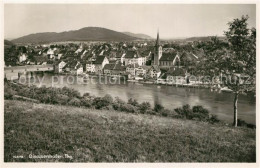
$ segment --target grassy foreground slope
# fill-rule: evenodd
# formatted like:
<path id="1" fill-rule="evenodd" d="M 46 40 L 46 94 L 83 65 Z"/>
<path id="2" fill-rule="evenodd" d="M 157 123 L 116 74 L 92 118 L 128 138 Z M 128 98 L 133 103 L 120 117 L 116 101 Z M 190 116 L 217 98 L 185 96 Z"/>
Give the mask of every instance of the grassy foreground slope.
<path id="1" fill-rule="evenodd" d="M 27 161 L 31 162 L 38 161 L 62 161 L 85 162 L 255 162 L 256 158 L 256 152 L 255 129 L 243 128 L 234 128 L 218 124 L 215 125 L 207 123 L 188 120 L 175 119 L 148 115 L 123 113 L 112 111 L 102 110 L 96 110 L 54 105 L 36 104 L 28 102 L 9 100 L 5 100 L 4 125 L 4 161 Z M 66 158 L 54 159 L 32 159 L 28 158 L 29 154 L 40 155 L 59 155 L 64 156 L 64 154 L 72 155 L 73 159 Z M 18 159 L 13 157 L 21 155 L 25 157 Z"/>

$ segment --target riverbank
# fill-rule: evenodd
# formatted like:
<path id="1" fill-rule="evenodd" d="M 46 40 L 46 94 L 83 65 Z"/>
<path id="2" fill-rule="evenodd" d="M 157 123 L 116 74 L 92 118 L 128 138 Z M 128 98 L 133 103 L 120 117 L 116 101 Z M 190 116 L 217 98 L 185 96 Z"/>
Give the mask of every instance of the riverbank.
<path id="1" fill-rule="evenodd" d="M 141 114 L 118 113 L 112 110 L 103 110 L 87 109 L 68 106 L 37 104 L 30 102 L 11 100 L 5 100 L 4 123 L 5 121 L 4 133 L 5 137 L 4 150 L 4 160 L 7 162 L 19 162 L 23 161 L 36 162 L 46 161 L 48 162 L 57 161 L 61 162 L 65 161 L 72 162 L 255 162 L 256 152 L 255 129 L 243 128 L 235 128 L 219 124 L 211 124 L 204 122 L 200 122 L 189 120 L 177 119 Z M 37 159 L 30 159 L 28 154 L 39 155 L 58 155 L 62 156 L 61 158 Z M 72 159 L 65 157 L 65 154 L 72 156 Z M 14 158 L 14 156 L 22 156 L 25 158 Z"/>
<path id="2" fill-rule="evenodd" d="M 200 105 L 191 106 L 190 104 L 186 104 L 182 106 L 173 106 L 169 109 L 165 108 L 162 104 L 156 103 L 153 105 L 146 101 L 142 102 L 135 99 L 131 98 L 125 101 L 117 97 L 112 97 L 111 95 L 107 94 L 101 97 L 90 94 L 85 92 L 82 95 L 78 90 L 68 87 L 45 87 L 47 86 L 38 87 L 35 85 L 22 85 L 19 83 L 15 83 L 6 81 L 4 86 L 5 93 L 4 97 L 7 99 L 23 100 L 27 101 L 29 99 L 43 103 L 51 104 L 66 105 L 70 105 L 78 107 L 100 109 L 111 109 L 120 112 L 134 113 L 138 113 L 168 117 L 173 118 L 183 118 L 200 121 L 212 123 L 216 123 L 221 122 L 215 114 L 214 116 L 215 111 L 210 111 L 204 107 Z M 254 124 L 247 123 L 239 118 L 238 121 L 238 126 L 246 126 L 251 128 L 255 128 Z"/>

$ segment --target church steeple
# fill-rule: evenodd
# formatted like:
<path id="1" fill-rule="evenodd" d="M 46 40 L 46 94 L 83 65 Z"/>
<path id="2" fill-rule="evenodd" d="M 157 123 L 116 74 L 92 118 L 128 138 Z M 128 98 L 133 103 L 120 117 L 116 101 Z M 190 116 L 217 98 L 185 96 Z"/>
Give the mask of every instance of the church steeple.
<path id="1" fill-rule="evenodd" d="M 157 31 L 157 37 L 154 48 L 154 56 L 153 65 L 158 65 L 159 67 L 160 63 L 159 61 L 162 55 L 162 46 L 160 45 L 159 36 L 159 28 Z"/>
<path id="2" fill-rule="evenodd" d="M 157 31 L 157 38 L 155 46 L 158 47 L 160 45 L 159 42 L 159 28 Z"/>

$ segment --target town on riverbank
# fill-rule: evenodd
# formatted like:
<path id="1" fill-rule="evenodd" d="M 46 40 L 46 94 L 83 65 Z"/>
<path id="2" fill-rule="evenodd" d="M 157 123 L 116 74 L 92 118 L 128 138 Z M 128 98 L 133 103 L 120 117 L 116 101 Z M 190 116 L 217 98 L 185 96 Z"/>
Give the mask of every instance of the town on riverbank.
<path id="1" fill-rule="evenodd" d="M 83 76 L 106 76 L 114 78 L 124 78 L 131 82 L 138 82 L 150 84 L 161 84 L 191 87 L 212 87 L 209 82 L 203 79 L 202 73 L 200 73 L 200 64 L 206 57 L 203 47 L 200 46 L 206 42 L 200 41 L 166 41 L 160 42 L 159 33 L 158 31 L 156 40 L 143 40 L 131 42 L 80 42 L 56 43 L 44 44 L 12 45 L 5 42 L 5 59 L 5 76 L 8 80 L 17 79 L 22 75 L 37 71 L 46 71 L 47 67 L 57 74 L 61 74 Z M 227 88 L 219 86 L 219 84 L 214 86 L 214 89 L 220 89 L 224 91 L 233 91 Z"/>
<path id="2" fill-rule="evenodd" d="M 202 5 L 170 4 L 85 4 L 5 4 L 5 17 L 4 64 L 4 162 L 217 162 L 246 162 L 255 163 L 257 159 L 256 136 L 257 125 L 256 108 L 256 4 L 218 4 Z"/>

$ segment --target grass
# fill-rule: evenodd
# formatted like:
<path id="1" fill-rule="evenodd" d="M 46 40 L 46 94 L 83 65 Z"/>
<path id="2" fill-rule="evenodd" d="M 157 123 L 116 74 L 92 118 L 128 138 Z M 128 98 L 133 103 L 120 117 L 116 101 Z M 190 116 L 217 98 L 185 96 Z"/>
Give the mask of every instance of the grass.
<path id="1" fill-rule="evenodd" d="M 243 128 L 234 128 L 229 126 L 218 124 L 212 124 L 201 122 L 139 114 L 120 113 L 114 111 L 86 109 L 74 107 L 53 105 L 37 104 L 29 102 L 9 100 L 5 100 L 4 124 L 4 162 L 52 162 L 56 161 L 61 162 L 256 162 L 256 144 L 255 137 L 256 133 L 255 129 Z M 62 155 L 67 154 L 73 157 L 73 159 L 63 157 L 59 159 L 34 159 L 28 158 L 29 154 L 40 155 Z M 21 155 L 25 158 L 18 158 L 13 157 Z"/>

